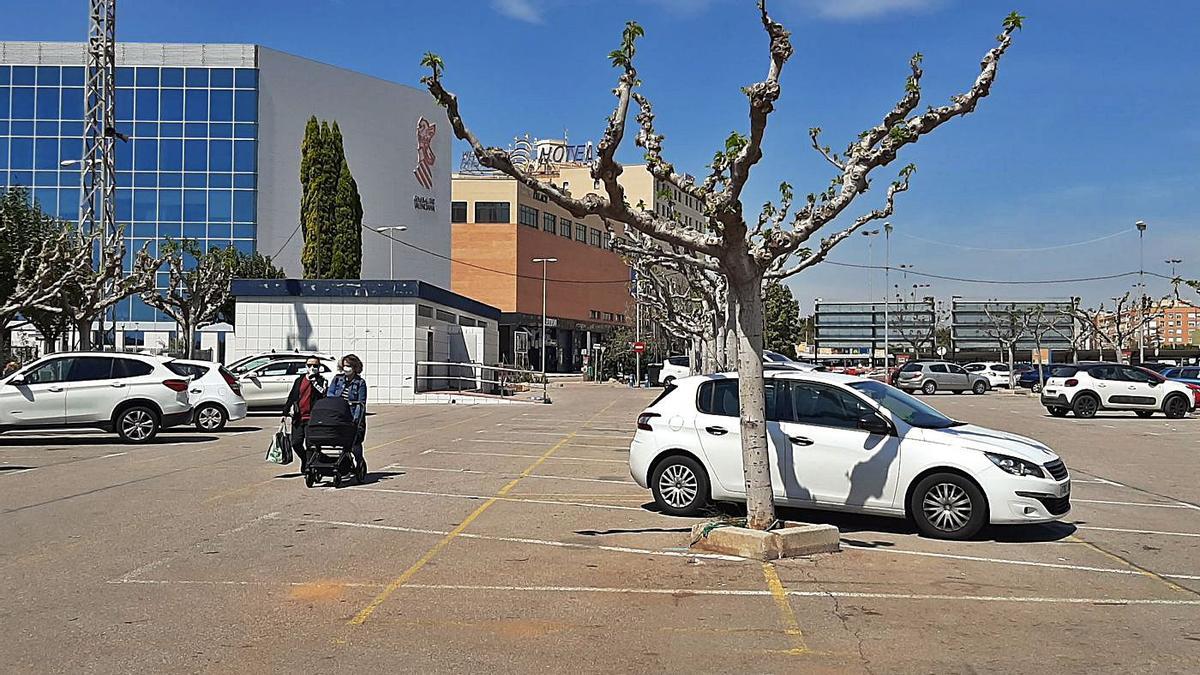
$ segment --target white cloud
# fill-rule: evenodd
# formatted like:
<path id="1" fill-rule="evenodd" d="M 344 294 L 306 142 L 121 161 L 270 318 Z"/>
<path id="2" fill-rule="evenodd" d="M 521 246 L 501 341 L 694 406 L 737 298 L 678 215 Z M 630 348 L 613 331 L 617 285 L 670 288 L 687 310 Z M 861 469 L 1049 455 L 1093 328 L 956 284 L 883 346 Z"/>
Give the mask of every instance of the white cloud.
<path id="1" fill-rule="evenodd" d="M 495 10 L 508 17 L 521 21 L 534 24 L 539 24 L 543 22 L 543 18 L 539 9 L 532 0 L 492 0 L 492 5 Z"/>
<path id="2" fill-rule="evenodd" d="M 890 13 L 922 10 L 929 9 L 941 4 L 944 0 L 805 0 L 805 4 L 809 5 L 820 16 L 831 19 L 846 20 L 875 17 Z"/>

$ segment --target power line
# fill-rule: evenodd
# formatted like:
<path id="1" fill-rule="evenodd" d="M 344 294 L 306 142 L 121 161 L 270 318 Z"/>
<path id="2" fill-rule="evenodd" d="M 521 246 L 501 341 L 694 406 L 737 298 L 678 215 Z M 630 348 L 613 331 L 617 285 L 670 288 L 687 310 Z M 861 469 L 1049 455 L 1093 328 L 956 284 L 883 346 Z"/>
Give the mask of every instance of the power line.
<path id="1" fill-rule="evenodd" d="M 972 251 L 984 251 L 998 253 L 1016 253 L 1039 252 L 1068 248 L 1096 243 L 1128 234 L 1133 230 L 1124 229 L 1120 231 L 1088 240 L 1041 247 L 1023 248 L 1003 248 L 991 246 L 980 247 L 963 245 L 954 243 L 929 239 L 901 232 L 899 236 L 929 244 L 937 245 Z"/>
<path id="2" fill-rule="evenodd" d="M 1013 280 L 977 279 L 922 272 L 910 268 L 902 270 L 892 267 L 865 265 L 826 260 L 826 263 L 836 266 L 863 269 L 889 269 L 904 272 L 911 275 L 928 278 L 969 283 L 1008 285 L 1036 285 L 1070 283 L 1079 283 L 1114 279 L 1138 275 L 1139 271 L 1133 271 L 1108 275 L 1060 279 L 1038 280 Z"/>

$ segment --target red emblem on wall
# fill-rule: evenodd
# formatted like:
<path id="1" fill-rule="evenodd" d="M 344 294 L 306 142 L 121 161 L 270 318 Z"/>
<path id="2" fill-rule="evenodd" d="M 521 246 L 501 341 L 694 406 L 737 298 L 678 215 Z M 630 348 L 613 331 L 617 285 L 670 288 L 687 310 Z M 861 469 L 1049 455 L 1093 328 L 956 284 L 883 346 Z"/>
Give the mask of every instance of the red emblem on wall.
<path id="1" fill-rule="evenodd" d="M 433 168 L 436 158 L 432 145 L 436 132 L 436 125 L 422 117 L 417 120 L 416 134 L 417 144 L 417 163 L 413 173 L 419 183 L 427 190 L 433 190 Z"/>

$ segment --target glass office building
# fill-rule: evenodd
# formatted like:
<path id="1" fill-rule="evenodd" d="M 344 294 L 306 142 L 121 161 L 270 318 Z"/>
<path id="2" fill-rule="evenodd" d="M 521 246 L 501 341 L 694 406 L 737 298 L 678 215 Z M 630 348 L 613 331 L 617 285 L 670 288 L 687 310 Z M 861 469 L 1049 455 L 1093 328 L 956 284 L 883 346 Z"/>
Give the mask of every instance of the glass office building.
<path id="1" fill-rule="evenodd" d="M 256 234 L 256 158 L 258 73 L 256 68 L 122 66 L 116 71 L 116 130 L 130 139 L 116 142 L 116 218 L 125 228 L 130 251 L 148 246 L 152 254 L 165 238 L 197 240 L 204 248 L 234 246 L 249 253 L 254 250 Z M 0 65 L 0 187 L 26 186 L 44 211 L 69 221 L 78 219 L 81 190 L 84 114 L 83 66 L 37 65 Z M 113 309 L 117 321 L 154 321 L 156 312 L 133 298 Z"/>
<path id="2" fill-rule="evenodd" d="M 305 125 L 311 116 L 340 123 L 347 159 L 360 189 L 366 223 L 376 226 L 406 225 L 401 245 L 395 245 L 390 232 L 363 231 L 363 279 L 415 278 L 447 289 L 450 285 L 450 135 L 443 112 L 426 91 L 251 44 L 118 43 L 116 49 L 116 127 L 129 141 L 116 140 L 116 218 L 126 232 L 130 252 L 146 245 L 156 254 L 165 238 L 192 238 L 206 248 L 229 246 L 270 256 L 291 277 L 302 277 L 299 164 Z M 25 186 L 46 212 L 74 222 L 79 214 L 83 144 L 85 44 L 79 43 L 0 41 L 0 187 Z M 117 346 L 161 346 L 175 325 L 134 298 L 115 308 Z M 418 138 L 418 128 L 432 129 L 433 137 Z"/>

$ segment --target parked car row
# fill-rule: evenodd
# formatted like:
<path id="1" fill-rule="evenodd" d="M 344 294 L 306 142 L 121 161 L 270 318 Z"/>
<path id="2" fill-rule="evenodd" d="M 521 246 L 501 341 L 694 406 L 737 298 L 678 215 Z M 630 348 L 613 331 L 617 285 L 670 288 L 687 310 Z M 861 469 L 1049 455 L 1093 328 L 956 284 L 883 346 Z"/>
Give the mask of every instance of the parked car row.
<path id="1" fill-rule="evenodd" d="M 282 408 L 295 379 L 303 372 L 307 352 L 273 352 L 240 359 L 226 367 L 217 363 L 132 353 L 76 352 L 47 355 L 0 380 L 0 431 L 76 428 L 97 428 L 115 433 L 128 443 L 143 443 L 152 440 L 162 429 L 192 423 L 200 430 L 212 432 L 223 430 L 229 421 L 245 418 L 249 408 Z M 319 355 L 325 375 L 331 374 L 336 361 L 327 355 Z"/>
<path id="2" fill-rule="evenodd" d="M 764 371 L 772 371 L 787 370 L 804 372 L 825 370 L 822 366 L 793 360 L 785 355 L 769 350 L 764 350 L 763 357 L 763 363 Z M 669 385 L 676 380 L 691 375 L 690 357 L 685 356 L 671 356 L 663 361 L 659 375 L 659 385 Z"/>
<path id="3" fill-rule="evenodd" d="M 1050 414 L 1061 418 L 1072 412 L 1078 418 L 1091 418 L 1103 410 L 1133 411 L 1140 417 L 1149 417 L 1159 412 L 1173 419 L 1181 418 L 1200 406 L 1200 384 L 1171 380 L 1149 369 L 1117 363 L 1095 362 L 1059 366 L 1055 367 L 1040 394 L 1040 400 Z"/>

